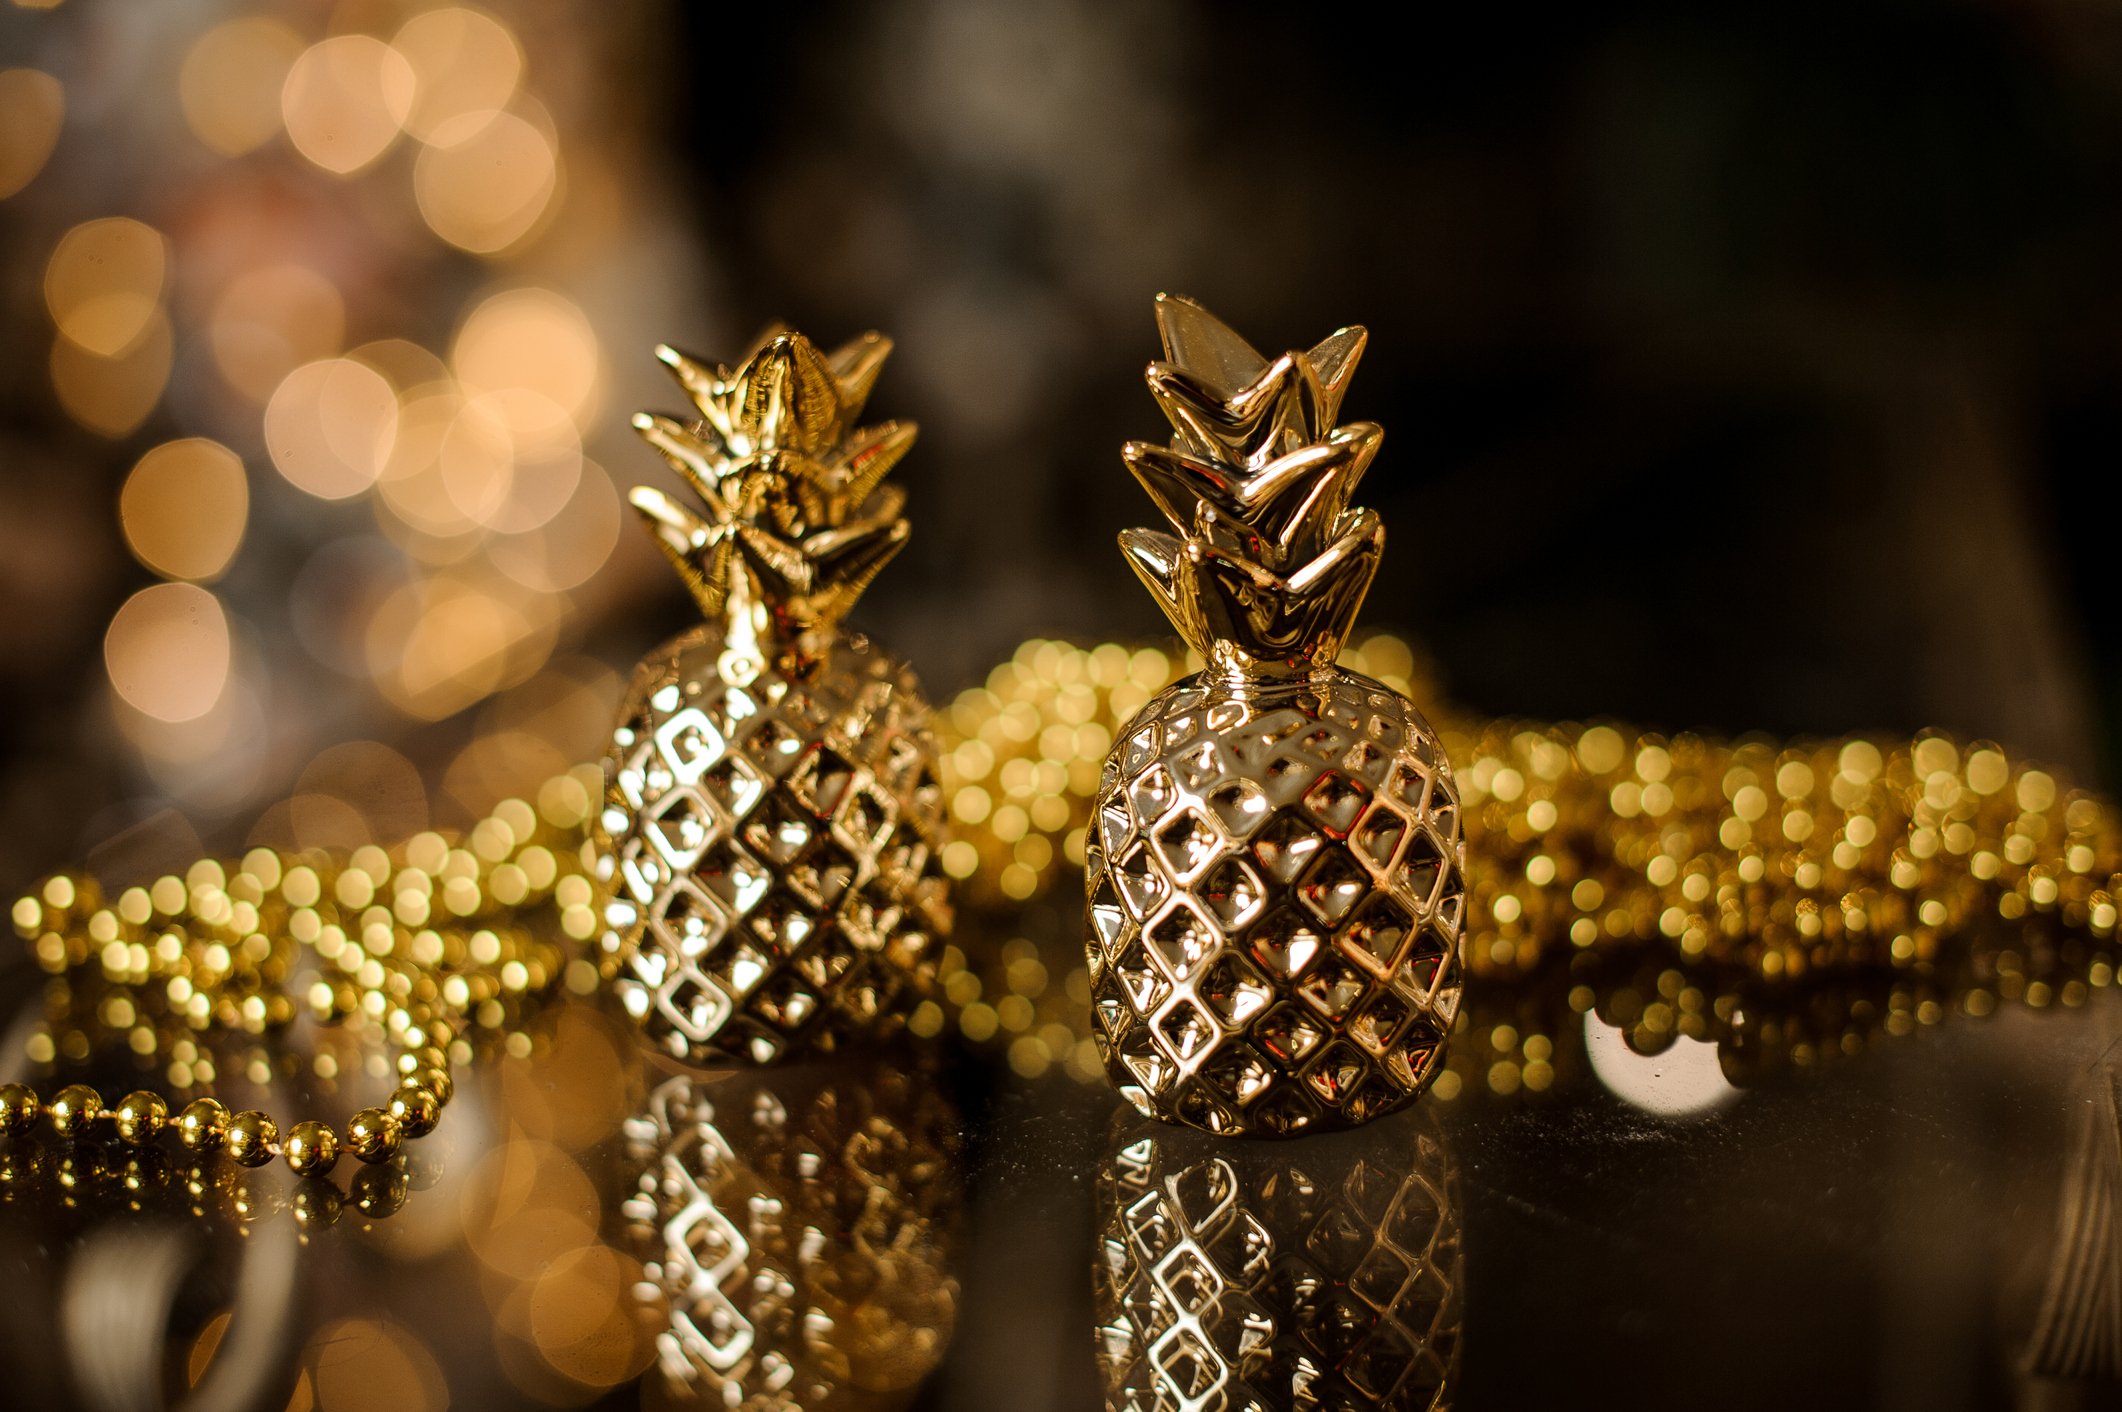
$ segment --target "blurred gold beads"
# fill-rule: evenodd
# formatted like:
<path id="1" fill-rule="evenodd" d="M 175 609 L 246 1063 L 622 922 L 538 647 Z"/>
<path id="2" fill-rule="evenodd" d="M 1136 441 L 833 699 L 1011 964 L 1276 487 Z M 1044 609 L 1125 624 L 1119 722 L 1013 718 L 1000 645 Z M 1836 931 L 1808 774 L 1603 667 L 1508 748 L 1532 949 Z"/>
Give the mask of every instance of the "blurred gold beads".
<path id="1" fill-rule="evenodd" d="M 143 1090 L 128 1095 L 113 1112 L 118 1134 L 127 1143 L 139 1144 L 151 1141 L 165 1125 L 167 1117 L 167 1105 L 159 1095 Z"/>
<path id="2" fill-rule="evenodd" d="M 442 1103 L 435 1093 L 423 1084 L 408 1083 L 394 1093 L 389 1104 L 389 1113 L 398 1123 L 404 1135 L 409 1138 L 421 1138 L 432 1132 L 440 1118 Z"/>
<path id="3" fill-rule="evenodd" d="M 371 1108 L 357 1113 L 348 1121 L 345 1148 L 365 1163 L 379 1163 L 387 1160 L 399 1150 L 403 1139 L 403 1130 L 398 1119 L 385 1109 Z"/>
<path id="4" fill-rule="evenodd" d="M 284 1155 L 290 1168 L 300 1176 L 324 1175 L 335 1165 L 339 1154 L 339 1146 L 336 1134 L 328 1124 L 316 1121 L 306 1121 L 296 1125 L 291 1131 L 284 1146 Z"/>
<path id="5" fill-rule="evenodd" d="M 181 1111 L 176 1124 L 180 1141 L 186 1149 L 197 1152 L 211 1151 L 221 1144 L 228 1130 L 230 1118 L 226 1110 L 218 1101 L 209 1098 L 196 1100 Z"/>
<path id="6" fill-rule="evenodd" d="M 42 1110 L 39 1100 L 33 1089 L 23 1084 L 8 1084 L 0 1087 L 0 1134 L 15 1135 L 28 1131 L 36 1122 Z"/>
<path id="7" fill-rule="evenodd" d="M 224 1138 L 228 1155 L 242 1166 L 255 1167 L 269 1162 L 275 1154 L 278 1140 L 278 1127 L 266 1113 L 256 1110 L 246 1110 L 229 1119 Z"/>
<path id="8" fill-rule="evenodd" d="M 102 1114 L 101 1098 L 94 1089 L 84 1085 L 72 1085 L 63 1089 L 53 1098 L 48 1109 L 52 1126 L 60 1136 L 70 1138 L 86 1136 L 89 1125 Z"/>

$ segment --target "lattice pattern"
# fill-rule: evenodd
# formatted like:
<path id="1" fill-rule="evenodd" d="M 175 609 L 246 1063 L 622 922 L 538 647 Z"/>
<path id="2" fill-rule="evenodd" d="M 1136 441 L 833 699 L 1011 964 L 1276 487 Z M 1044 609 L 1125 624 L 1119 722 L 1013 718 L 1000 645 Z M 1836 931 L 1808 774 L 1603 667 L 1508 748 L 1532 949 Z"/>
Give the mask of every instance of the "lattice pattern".
<path id="1" fill-rule="evenodd" d="M 1207 673 L 1163 691 L 1136 717 L 1105 763 L 1086 860 L 1094 1031 L 1116 1085 L 1140 1109 L 1217 1132 L 1283 1135 L 1366 1122 L 1415 1098 L 1436 1073 L 1460 998 L 1458 943 L 1464 919 L 1463 847 L 1451 768 L 1431 729 L 1410 702 L 1371 680 L 1337 668 L 1319 681 L 1225 689 Z"/>
<path id="2" fill-rule="evenodd" d="M 1281 1412 L 1285 1409 L 1438 1409 L 1447 1406 L 1458 1366 L 1463 1282 L 1457 1180 L 1437 1132 L 1424 1115 L 1413 1114 L 1373 1131 L 1381 1143 L 1266 1148 L 1221 1146 L 1170 1129 L 1122 1131 L 1100 1179 L 1101 1252 L 1095 1275 L 1100 1363 L 1110 1412 Z"/>
<path id="3" fill-rule="evenodd" d="M 838 638 L 814 677 L 792 681 L 773 668 L 732 681 L 719 663 L 721 634 L 704 626 L 653 655 L 639 669 L 607 762 L 609 791 L 597 834 L 599 874 L 612 891 L 601 941 L 621 999 L 653 1041 L 697 1063 L 725 1057 L 763 1063 L 802 1049 L 830 1051 L 851 1033 L 889 1033 L 927 991 L 951 916 L 938 858 L 943 822 L 927 708 L 909 668 L 860 638 Z"/>
<path id="4" fill-rule="evenodd" d="M 620 1207 L 648 1278 L 635 1297 L 668 1310 L 668 1328 L 657 1337 L 660 1370 L 672 1394 L 726 1407 L 866 1409 L 891 1405 L 940 1361 L 954 1329 L 959 1287 L 952 1272 L 962 1206 L 957 1117 L 931 1084 L 885 1069 L 798 1093 L 786 1084 L 673 1078 L 653 1091 L 647 1111 L 625 1124 L 629 1156 L 638 1171 L 636 1192 Z"/>

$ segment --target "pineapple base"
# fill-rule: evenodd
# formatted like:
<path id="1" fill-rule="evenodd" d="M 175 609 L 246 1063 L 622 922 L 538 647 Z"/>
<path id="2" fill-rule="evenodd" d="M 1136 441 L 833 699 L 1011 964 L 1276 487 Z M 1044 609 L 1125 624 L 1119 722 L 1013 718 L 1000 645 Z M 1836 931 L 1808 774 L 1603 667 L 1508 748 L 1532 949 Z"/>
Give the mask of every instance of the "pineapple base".
<path id="1" fill-rule="evenodd" d="M 680 1075 L 654 1088 L 645 1111 L 624 1124 L 633 1189 L 620 1210 L 646 1279 L 633 1290 L 643 1314 L 660 1324 L 658 1370 L 649 1374 L 643 1405 L 857 1409 L 880 1412 L 905 1404 L 913 1387 L 940 1362 L 954 1331 L 960 1294 L 955 1269 L 964 1211 L 959 1115 L 930 1078 L 882 1061 L 857 1067 L 801 1066 L 716 1080 Z"/>
<path id="2" fill-rule="evenodd" d="M 1281 1137 L 1360 1125 L 1415 1100 L 1439 1071 L 1461 994 L 1459 950 L 1465 891 L 1457 790 L 1437 736 L 1412 703 L 1377 682 L 1337 667 L 1298 681 L 1268 682 L 1199 674 L 1165 689 L 1125 728 L 1103 767 L 1086 864 L 1086 944 L 1093 991 L 1093 1033 L 1115 1085 L 1143 1114 L 1224 1134 Z"/>
<path id="3" fill-rule="evenodd" d="M 606 758 L 607 795 L 593 832 L 598 876 L 608 890 L 599 958 L 616 994 L 655 1046 L 689 1063 L 767 1063 L 891 1034 L 928 994 L 952 914 L 939 858 L 944 825 L 929 710 L 910 667 L 856 635 L 834 637 L 813 669 L 798 678 L 752 663 L 724 664 L 722 631 L 706 624 L 652 652 L 637 668 Z"/>
<path id="4" fill-rule="evenodd" d="M 1362 1131 L 1292 1144 L 1236 1146 L 1122 1114 L 1098 1177 L 1100 1257 L 1093 1276 L 1099 1360 L 1111 1412 L 1154 1412 L 1177 1407 L 1219 1407 L 1234 1412 L 1266 1412 L 1292 1406 L 1431 1412 L 1449 1405 L 1459 1365 L 1464 1283 L 1458 1181 L 1448 1149 L 1428 1114 L 1418 1110 Z"/>

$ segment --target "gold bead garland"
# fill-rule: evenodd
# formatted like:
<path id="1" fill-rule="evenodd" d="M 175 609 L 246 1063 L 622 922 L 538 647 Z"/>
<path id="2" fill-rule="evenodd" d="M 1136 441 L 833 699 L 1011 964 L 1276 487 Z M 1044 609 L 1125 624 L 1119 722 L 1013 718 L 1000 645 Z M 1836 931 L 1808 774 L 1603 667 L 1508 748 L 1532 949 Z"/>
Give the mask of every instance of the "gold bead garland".
<path id="1" fill-rule="evenodd" d="M 340 1131 L 315 1119 L 296 1124 L 284 1143 L 275 1120 L 259 1109 L 232 1113 L 213 1098 L 197 1099 L 172 1116 L 161 1096 L 146 1089 L 132 1093 L 106 1113 L 98 1090 L 85 1084 L 67 1085 L 43 1103 L 33 1088 L 23 1083 L 0 1085 L 0 1136 L 18 1137 L 31 1131 L 43 1116 L 57 1137 L 77 1141 L 89 1138 L 101 1121 L 110 1120 L 121 1140 L 134 1147 L 149 1145 L 165 1130 L 172 1131 L 186 1150 L 203 1155 L 219 1149 L 243 1167 L 258 1167 L 282 1155 L 299 1176 L 320 1176 L 332 1170 L 342 1150 L 370 1164 L 395 1157 L 403 1142 L 431 1133 L 454 1090 L 447 1053 L 456 1036 L 448 1021 L 431 1018 L 423 1027 L 408 1025 L 400 1034 L 399 1085 L 386 1105 L 357 1112 Z"/>
<path id="2" fill-rule="evenodd" d="M 1962 746 L 1938 731 L 1900 742 L 1855 738 L 1783 745 L 1753 736 L 1735 741 L 1502 721 L 1445 735 L 1463 768 L 1474 893 L 1468 959 L 1479 975 L 1529 971 L 1544 949 L 1653 943 L 1681 956 L 1734 963 L 1770 981 L 1825 967 L 1877 965 L 1919 970 L 1936 959 L 1940 942 L 1981 918 L 2046 917 L 2099 938 L 2113 935 L 2122 847 L 2111 806 L 1985 741 Z"/>
<path id="3" fill-rule="evenodd" d="M 30 1040 L 32 1060 L 80 1059 L 105 1031 L 120 1032 L 137 1056 L 176 1056 L 171 1085 L 190 1088 L 198 1031 L 259 1035 L 292 1021 L 301 1007 L 320 1023 L 352 1019 L 360 1031 L 382 1023 L 392 1034 L 424 1012 L 474 1018 L 491 1030 L 520 999 L 540 994 L 563 976 L 578 992 L 595 986 L 594 968 L 568 968 L 564 947 L 594 930 L 593 890 L 579 857 L 590 796 L 578 770 L 546 782 L 536 807 L 508 800 L 455 843 L 437 833 L 418 834 L 392 854 L 370 846 L 347 856 L 254 849 L 236 864 L 201 859 L 182 878 L 166 876 L 107 905 L 93 879 L 61 873 L 13 904 L 13 924 L 54 980 L 46 995 L 47 1023 Z"/>
<path id="4" fill-rule="evenodd" d="M 578 942 L 594 928 L 593 893 L 581 870 L 581 827 L 592 797 L 577 773 L 547 782 L 537 808 L 507 800 L 455 845 L 438 833 L 417 834 L 393 855 L 369 846 L 343 859 L 316 850 L 292 855 L 256 847 L 235 865 L 206 859 L 106 905 L 93 877 L 57 874 L 14 904 L 11 917 L 49 979 L 44 1022 L 28 1040 L 31 1061 L 81 1060 L 119 1036 L 141 1063 L 168 1058 L 172 1089 L 210 1088 L 217 1073 L 203 1046 L 216 1036 L 261 1035 L 296 1019 L 298 995 L 318 1025 L 314 1068 L 327 1081 L 338 1069 L 324 1036 L 338 1034 L 369 1050 L 396 1044 L 398 1087 L 386 1104 L 357 1114 L 341 1130 L 314 1120 L 297 1123 L 286 1134 L 260 1109 L 233 1113 L 205 1095 L 172 1116 L 160 1095 L 141 1089 L 106 1114 L 95 1089 L 71 1084 L 43 1103 L 27 1084 L 0 1087 L 0 1133 L 23 1135 L 44 1115 L 60 1137 L 81 1138 L 107 1117 L 127 1144 L 149 1144 L 166 1128 L 195 1153 L 222 1149 L 244 1167 L 285 1156 L 298 1175 L 322 1174 L 345 1152 L 369 1163 L 389 1160 L 405 1141 L 431 1132 L 454 1091 L 451 1065 L 473 1057 L 461 1030 L 475 1014 L 491 1028 L 514 1000 L 538 995 L 563 974 L 566 954 L 547 932 L 522 925 L 532 910 L 550 902 L 562 934 Z M 261 1085 L 270 1067 L 255 1050 L 249 1077 Z"/>
<path id="5" fill-rule="evenodd" d="M 1735 1072 L 1827 1062 L 1957 1014 L 1980 1016 L 2005 1003 L 2072 1005 L 2113 978 L 2122 845 L 2111 805 L 1993 744 L 1926 732 L 1905 740 L 1776 741 L 1657 735 L 1616 726 L 1487 721 L 1428 704 L 1465 790 L 1470 902 L 1466 961 L 1478 979 L 1454 1049 L 1454 1079 L 1439 1088 L 1544 1089 L 1565 1057 L 1561 1028 L 1597 1006 L 1646 1051 L 1686 1036 L 1719 1042 Z M 1073 873 L 1088 816 L 1088 794 L 1073 789 L 1075 761 L 1170 677 L 1190 668 L 1172 648 L 1032 641 L 939 714 L 943 776 L 957 838 L 946 861 L 969 900 L 1003 924 Z M 1001 1039 L 1024 1074 L 1060 1064 L 1087 1080 L 1097 1071 L 1074 1061 L 1089 1020 L 1076 949 L 1066 930 L 1043 946 L 1020 938 L 988 958 L 947 955 L 941 981 L 952 1006 L 914 1021 L 929 1034 L 954 1021 L 973 1040 Z M 1378 633 L 1346 651 L 1341 663 L 1433 703 L 1414 653 L 1398 638 Z M 1570 983 L 1551 984 L 1558 962 Z"/>
<path id="6" fill-rule="evenodd" d="M 0 1207 L 41 1200 L 58 1208 L 39 1213 L 46 1223 L 63 1211 L 100 1212 L 119 1206 L 138 1212 L 230 1221 L 246 1230 L 289 1213 L 304 1236 L 335 1225 L 347 1207 L 372 1220 L 396 1214 L 414 1187 L 432 1185 L 441 1172 L 433 1162 L 418 1163 L 408 1172 L 400 1161 L 360 1165 L 344 1191 L 322 1175 L 300 1176 L 289 1188 L 269 1167 L 251 1168 L 202 1156 L 175 1164 L 160 1146 L 125 1144 L 113 1150 L 91 1139 L 46 1142 L 33 1132 L 14 1135 L 0 1145 Z"/>

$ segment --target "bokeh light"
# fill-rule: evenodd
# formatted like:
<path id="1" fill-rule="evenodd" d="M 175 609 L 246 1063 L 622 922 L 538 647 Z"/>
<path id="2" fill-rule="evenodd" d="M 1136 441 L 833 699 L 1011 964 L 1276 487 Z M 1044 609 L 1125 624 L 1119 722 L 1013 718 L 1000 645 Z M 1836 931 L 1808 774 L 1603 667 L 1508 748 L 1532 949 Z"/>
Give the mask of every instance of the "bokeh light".
<path id="1" fill-rule="evenodd" d="M 491 699 L 481 709 L 472 742 L 451 761 L 442 788 L 472 815 L 489 813 L 500 801 L 513 797 L 535 798 L 542 787 L 568 770 L 571 762 L 594 759 L 602 752 L 620 696 L 620 680 L 610 669 L 594 659 L 576 656 L 556 659 L 528 681 Z M 586 767 L 593 775 L 600 767 Z"/>
<path id="2" fill-rule="evenodd" d="M 565 408 L 538 393 L 520 387 L 476 396 L 461 407 L 441 443 L 437 460 L 444 491 L 457 511 L 482 527 L 519 534 L 545 524 L 570 500 L 580 479 L 582 461 L 579 441 Z"/>
<path id="3" fill-rule="evenodd" d="M 558 191 L 560 173 L 555 144 L 548 134 L 515 113 L 471 113 L 448 119 L 435 130 L 415 163 L 414 190 L 421 214 L 435 234 L 457 247 L 479 254 L 496 254 L 519 241 L 536 227 Z"/>
<path id="4" fill-rule="evenodd" d="M 50 361 L 50 371 L 56 396 L 64 410 L 82 426 L 111 438 L 123 437 L 139 426 L 156 407 L 169 378 L 173 352 L 172 327 L 161 309 L 150 309 L 143 330 L 126 350 L 110 358 L 89 351 L 63 335 L 54 340 Z"/>
<path id="5" fill-rule="evenodd" d="M 384 502 L 401 522 L 425 535 L 446 538 L 468 534 L 479 526 L 454 503 L 441 471 L 441 451 L 464 406 L 464 400 L 453 391 L 444 390 L 409 400 L 402 408 L 393 453 L 382 473 L 379 487 Z"/>
<path id="6" fill-rule="evenodd" d="M 401 397 L 429 388 L 450 385 L 450 375 L 440 359 L 426 349 L 406 339 L 390 338 L 364 344 L 348 352 L 347 357 L 365 364 L 384 376 Z"/>
<path id="7" fill-rule="evenodd" d="M 473 9 L 454 7 L 427 11 L 408 20 L 393 40 L 393 48 L 407 60 L 417 79 L 416 97 L 404 127 L 421 141 L 430 141 L 441 127 L 458 119 L 493 114 L 506 107 L 516 91 L 523 72 L 523 54 L 513 32 L 495 17 Z"/>
<path id="8" fill-rule="evenodd" d="M 470 395 L 515 388 L 537 392 L 563 408 L 580 425 L 593 418 L 600 379 L 600 348 L 593 328 L 580 308 L 555 292 L 539 288 L 520 288 L 497 293 L 482 302 L 466 320 L 453 345 L 449 361 L 456 377 Z"/>
<path id="9" fill-rule="evenodd" d="M 47 161 L 63 126 L 65 106 L 63 85 L 57 78 L 34 69 L 19 68 L 0 71 L 0 198 L 11 196 L 32 181 Z"/>
<path id="10" fill-rule="evenodd" d="M 161 444 L 141 458 L 123 485 L 119 505 L 121 523 L 129 546 L 143 564 L 170 579 L 205 581 L 221 576 L 240 545 L 247 523 L 249 504 L 248 484 L 241 459 L 218 443 L 200 437 Z"/>
<path id="11" fill-rule="evenodd" d="M 386 1320 L 356 1318 L 335 1321 L 318 1330 L 304 1351 L 304 1362 L 311 1379 L 319 1412 L 440 1412 L 450 1404 L 448 1386 L 432 1354 L 412 1331 Z"/>
<path id="12" fill-rule="evenodd" d="M 301 365 L 337 354 L 341 349 L 346 313 L 338 290 L 318 273 L 297 264 L 279 264 L 247 272 L 230 281 L 214 304 L 209 334 L 216 364 L 227 383 L 256 403 L 265 403 L 289 372 Z"/>
<path id="13" fill-rule="evenodd" d="M 304 48 L 301 38 L 288 26 L 268 18 L 250 17 L 221 24 L 200 36 L 187 55 L 179 76 L 179 97 L 190 129 L 206 146 L 226 156 L 238 156 L 262 146 L 282 131 L 282 93 L 290 70 Z"/>
<path id="14" fill-rule="evenodd" d="M 541 592 L 562 593 L 586 582 L 606 564 L 618 543 L 623 521 L 620 498 L 608 475 L 592 461 L 583 460 L 571 499 L 542 526 L 530 532 L 496 537 L 486 546 L 489 560 L 514 582 Z"/>
<path id="15" fill-rule="evenodd" d="M 326 359 L 294 369 L 273 393 L 263 418 L 267 447 L 276 468 L 289 482 L 325 500 L 346 499 L 369 488 L 389 461 L 398 431 L 398 401 L 390 384 L 370 366 L 348 359 Z"/>
<path id="16" fill-rule="evenodd" d="M 595 1241 L 602 1209 L 594 1185 L 573 1158 L 548 1142 L 527 1139 L 511 1141 L 482 1159 L 466 1181 L 461 1199 L 466 1244 L 495 1272 L 517 1281 L 534 1281 L 557 1257 Z"/>
<path id="17" fill-rule="evenodd" d="M 124 353 L 148 330 L 160 307 L 167 271 L 166 246 L 162 235 L 149 226 L 125 217 L 107 217 L 78 224 L 61 238 L 47 265 L 43 286 L 47 307 L 61 334 L 86 351 L 108 358 Z"/>
<path id="18" fill-rule="evenodd" d="M 378 686 L 398 708 L 417 719 L 438 720 L 460 711 L 501 687 L 515 684 L 534 672 L 550 652 L 554 636 L 553 605 L 526 597 L 513 602 L 494 588 L 441 575 L 399 590 L 376 611 L 367 633 L 368 664 Z"/>
<path id="19" fill-rule="evenodd" d="M 136 592 L 116 613 L 105 636 L 106 668 L 115 691 L 135 709 L 160 721 L 179 722 L 202 716 L 214 706 L 228 678 L 231 650 L 229 627 L 219 601 L 207 590 L 188 584 L 160 584 Z"/>
<path id="20" fill-rule="evenodd" d="M 418 769 L 404 755 L 379 742 L 359 740 L 336 744 L 317 755 L 299 776 L 292 800 L 292 831 L 299 847 L 358 847 L 372 843 L 387 847 L 396 845 L 429 827 L 428 797 Z"/>
<path id="21" fill-rule="evenodd" d="M 281 95 L 282 114 L 291 141 L 304 156 L 327 171 L 347 176 L 369 166 L 390 148 L 412 106 L 416 84 L 413 68 L 402 55 L 371 35 L 349 34 L 326 39 L 300 54 L 289 71 Z"/>

